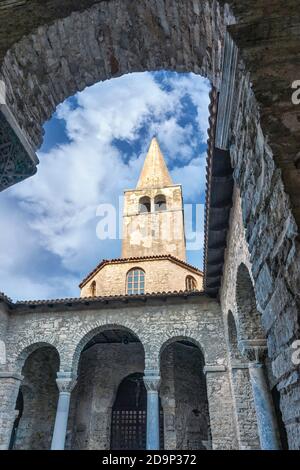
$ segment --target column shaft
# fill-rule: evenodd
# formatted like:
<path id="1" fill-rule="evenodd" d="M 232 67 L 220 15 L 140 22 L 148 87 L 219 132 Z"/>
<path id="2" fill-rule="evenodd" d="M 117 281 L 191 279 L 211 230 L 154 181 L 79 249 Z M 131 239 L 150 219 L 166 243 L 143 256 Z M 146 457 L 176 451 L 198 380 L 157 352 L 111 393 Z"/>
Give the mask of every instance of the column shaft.
<path id="1" fill-rule="evenodd" d="M 55 422 L 54 430 L 52 439 L 51 450 L 63 450 L 65 446 L 66 435 L 68 420 L 70 403 L 71 393 L 76 383 L 76 381 L 71 372 L 58 371 L 57 376 L 57 380 L 56 380 L 59 391 L 59 397 L 56 415 Z"/>
<path id="2" fill-rule="evenodd" d="M 267 382 L 263 364 L 259 363 L 249 363 L 249 370 L 257 418 L 257 422 L 261 448 L 263 450 L 277 450 L 281 448 L 276 418 L 272 398 Z"/>
<path id="3" fill-rule="evenodd" d="M 147 396 L 147 450 L 157 450 L 160 448 L 159 435 L 159 398 L 158 391 L 149 391 L 148 389 Z"/>
<path id="4" fill-rule="evenodd" d="M 146 446 L 147 450 L 159 450 L 160 446 L 159 437 L 160 426 L 159 425 L 159 392 L 160 378 L 159 371 L 153 370 L 145 370 L 144 382 L 147 392 L 147 425 L 146 442 Z"/>
<path id="5" fill-rule="evenodd" d="M 63 391 L 59 393 L 59 397 L 57 410 L 54 429 L 51 447 L 52 450 L 64 450 L 66 435 L 68 419 L 71 393 Z"/>

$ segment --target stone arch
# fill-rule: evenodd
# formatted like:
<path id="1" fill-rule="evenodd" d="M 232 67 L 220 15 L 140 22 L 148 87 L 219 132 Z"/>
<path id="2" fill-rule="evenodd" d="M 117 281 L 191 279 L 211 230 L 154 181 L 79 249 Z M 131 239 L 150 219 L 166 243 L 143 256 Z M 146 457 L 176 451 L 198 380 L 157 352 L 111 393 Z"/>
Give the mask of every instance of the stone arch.
<path id="1" fill-rule="evenodd" d="M 95 326 L 85 333 L 81 338 L 76 341 L 74 350 L 72 351 L 70 361 L 71 370 L 73 371 L 74 375 L 76 375 L 78 368 L 79 361 L 81 353 L 90 340 L 98 334 L 107 330 L 113 330 L 124 331 L 124 334 L 129 333 L 133 335 L 138 339 L 141 344 L 143 348 L 145 354 L 145 347 L 138 334 L 134 330 L 129 327 L 123 325 L 117 324 L 105 324 L 103 325 Z"/>
<path id="2" fill-rule="evenodd" d="M 205 359 L 205 355 L 203 347 L 201 345 L 198 340 L 193 338 L 189 336 L 181 335 L 177 335 L 179 336 L 173 336 L 168 339 L 161 344 L 159 352 L 159 354 L 160 358 L 163 352 L 167 347 L 173 343 L 181 341 L 187 341 L 197 346 L 201 353 L 203 357 L 203 359 Z"/>
<path id="3" fill-rule="evenodd" d="M 108 3 L 100 2 L 82 11 L 77 11 L 66 17 L 40 27 L 14 44 L 6 54 L 0 73 L 0 78 L 5 82 L 7 93 L 7 103 L 31 144 L 36 148 L 42 144 L 42 124 L 51 117 L 57 105 L 69 96 L 97 82 L 132 72 L 165 69 L 181 72 L 186 71 L 197 73 L 210 79 L 215 86 L 219 86 L 221 70 L 222 54 L 226 24 L 232 21 L 233 16 L 229 12 L 227 7 L 222 6 L 215 0 L 205 2 L 188 0 L 189 2 L 145 0 L 138 2 L 112 0 Z"/>
<path id="4" fill-rule="evenodd" d="M 151 211 L 151 200 L 149 196 L 144 196 L 139 199 L 139 203 L 138 212 L 141 213 L 150 213 Z"/>
<path id="5" fill-rule="evenodd" d="M 226 331 L 228 347 L 229 354 L 231 360 L 242 360 L 242 356 L 238 346 L 239 340 L 239 328 L 237 320 L 233 314 L 231 310 L 229 310 L 227 314 L 226 321 L 226 327 L 227 325 Z"/>
<path id="6" fill-rule="evenodd" d="M 23 379 L 20 385 L 20 392 L 22 393 L 23 403 L 22 415 L 18 422 L 17 431 L 14 440 L 14 448 L 18 450 L 32 449 L 35 450 L 49 449 L 54 426 L 57 403 L 59 392 L 56 381 L 57 373 L 59 369 L 60 357 L 57 349 L 51 344 L 44 342 L 40 342 L 29 346 L 19 354 L 20 359 L 26 357 L 22 370 Z"/>
<path id="7" fill-rule="evenodd" d="M 156 212 L 163 211 L 167 210 L 168 206 L 167 203 L 167 199 L 165 195 L 163 194 L 159 194 L 155 196 L 154 201 L 154 208 Z"/>
<path id="8" fill-rule="evenodd" d="M 206 362 L 206 358 L 205 349 L 200 343 L 198 340 L 189 335 L 181 334 L 183 335 L 175 335 L 170 337 L 166 339 L 160 343 L 157 356 L 157 360 L 156 365 L 157 363 L 157 368 L 159 371 L 161 360 L 161 358 L 163 353 L 166 349 L 169 346 L 174 343 L 182 341 L 187 341 L 191 343 L 196 346 L 199 350 L 203 358 L 203 364 L 204 366 Z"/>
<path id="9" fill-rule="evenodd" d="M 69 419 L 69 432 L 67 440 L 67 448 L 74 449 L 109 449 L 110 443 L 110 431 L 112 423 L 111 417 L 112 409 L 120 383 L 127 375 L 138 372 L 143 376 L 145 363 L 145 351 L 142 343 L 136 334 L 131 328 L 114 323 L 92 328 L 82 336 L 75 346 L 72 359 L 73 363 L 72 371 L 77 380 L 71 397 Z M 123 341 L 126 336 L 128 341 Z"/>
<path id="10" fill-rule="evenodd" d="M 264 339 L 265 337 L 261 323 L 261 316 L 257 308 L 256 297 L 253 284 L 249 270 L 245 264 L 241 263 L 238 267 L 236 281 L 236 299 L 238 319 L 239 326 L 240 340 L 245 340 Z"/>
<path id="11" fill-rule="evenodd" d="M 252 390 L 246 358 L 241 353 L 239 345 L 239 329 L 238 320 L 230 309 L 226 316 L 225 331 L 228 349 L 231 387 L 231 391 L 233 400 L 234 412 L 234 418 L 237 438 L 239 449 L 260 449 L 259 443 L 255 408 L 254 407 Z M 245 416 L 245 410 L 247 410 L 247 419 Z M 247 426 L 244 426 L 246 418 L 247 420 Z"/>
<path id="12" fill-rule="evenodd" d="M 160 374 L 161 378 L 160 393 L 165 418 L 164 423 L 164 433 L 166 449 L 206 449 L 211 448 L 211 440 L 209 408 L 206 379 L 204 369 L 204 357 L 202 345 L 196 339 L 185 336 L 179 336 L 170 338 L 161 345 L 160 352 Z"/>
<path id="13" fill-rule="evenodd" d="M 29 344 L 21 349 L 17 355 L 15 360 L 14 363 L 15 366 L 17 371 L 21 371 L 27 359 L 32 353 L 41 348 L 47 347 L 51 347 L 55 350 L 57 354 L 59 359 L 59 364 L 61 360 L 61 355 L 58 348 L 57 349 L 56 345 L 50 342 L 46 341 L 40 341 L 38 342 L 34 342 Z"/>

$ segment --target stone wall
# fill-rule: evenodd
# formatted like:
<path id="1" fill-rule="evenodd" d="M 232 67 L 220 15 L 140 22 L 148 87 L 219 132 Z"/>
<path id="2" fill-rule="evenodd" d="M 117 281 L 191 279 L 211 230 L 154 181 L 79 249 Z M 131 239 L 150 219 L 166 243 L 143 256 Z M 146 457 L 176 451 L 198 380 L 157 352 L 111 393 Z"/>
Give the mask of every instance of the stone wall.
<path id="1" fill-rule="evenodd" d="M 185 261 L 186 257 L 182 193 L 181 186 L 177 185 L 156 189 L 149 188 L 141 190 L 126 191 L 124 198 L 123 233 L 122 252 L 122 257 L 133 257 L 153 255 L 158 255 L 167 253 Z M 157 195 L 164 195 L 166 198 L 166 210 L 159 212 L 154 210 L 154 200 Z M 146 196 L 151 199 L 151 212 L 146 212 L 139 214 L 139 199 Z"/>
<path id="2" fill-rule="evenodd" d="M 107 344 L 95 344 L 82 353 L 79 367 L 78 382 L 72 394 L 71 409 L 69 420 L 67 447 L 74 449 L 110 449 L 110 444 L 111 410 L 115 399 L 118 387 L 123 379 L 130 374 L 144 371 L 144 352 L 141 343 L 117 344 Z"/>
<path id="3" fill-rule="evenodd" d="M 169 3 L 163 1 L 151 0 L 137 2 L 118 0 L 100 2 L 83 11 L 74 11 L 71 15 L 47 25 L 42 25 L 29 35 L 25 36 L 8 51 L 1 67 L 0 76 L 6 84 L 8 104 L 28 139 L 35 148 L 40 146 L 43 132 L 41 127 L 51 116 L 57 105 L 69 96 L 99 81 L 135 71 L 167 69 L 181 71 L 192 71 L 208 77 L 217 85 L 220 74 L 224 25 L 229 13 L 221 8 L 216 1 L 189 0 L 183 3 L 173 0 Z"/>
<path id="4" fill-rule="evenodd" d="M 78 382 L 72 394 L 67 437 L 67 448 L 76 449 L 110 449 L 111 412 L 119 385 L 126 376 L 137 372 L 144 373 L 144 352 L 141 343 L 113 344 L 95 344 L 82 353 L 79 368 Z M 202 372 L 203 362 L 200 351 L 197 347 L 173 343 L 166 348 L 161 358 L 161 374 L 160 397 L 162 401 L 164 413 L 164 440 L 166 449 L 205 449 L 211 446 L 209 427 L 209 418 L 205 379 Z M 170 421 L 169 406 L 174 398 L 174 418 L 172 427 Z M 173 349 L 174 361 L 169 362 L 169 349 Z M 171 446 L 172 436 L 175 431 L 177 438 Z M 172 366 L 172 374 L 168 373 L 168 368 Z"/>
<path id="5" fill-rule="evenodd" d="M 88 305 L 58 304 L 50 310 L 47 304 L 42 304 L 33 309 L 28 305 L 19 306 L 20 311 L 11 314 L 7 338 L 8 360 L 4 371 L 21 371 L 26 358 L 34 349 L 46 344 L 54 346 L 60 355 L 60 371 L 71 371 L 75 376 L 81 352 L 89 341 L 97 334 L 104 330 L 119 329 L 132 332 L 139 338 L 145 351 L 145 368 L 160 371 L 160 353 L 163 347 L 181 339 L 187 339 L 200 347 L 206 363 L 221 366 L 222 373 L 215 372 L 214 376 L 218 383 L 218 388 L 210 381 L 208 397 L 210 416 L 214 416 L 211 433 L 213 448 L 232 448 L 235 444 L 235 431 L 232 416 L 233 412 L 227 365 L 226 351 L 221 312 L 218 303 L 202 294 L 196 294 L 182 298 L 160 300 L 155 298 L 146 302 L 142 300 L 112 302 L 110 307 L 100 300 Z M 111 372 L 105 369 L 105 376 L 113 377 L 113 364 L 109 363 Z M 220 397 L 222 397 L 222 406 L 220 406 Z M 14 413 L 14 404 L 10 412 Z M 187 393 L 185 388 L 181 394 Z M 178 373 L 183 369 L 179 366 Z M 3 388 L 7 381 L 3 381 Z"/>
<path id="6" fill-rule="evenodd" d="M 186 290 L 186 277 L 191 274 L 197 282 L 197 290 L 202 290 L 203 286 L 203 274 L 196 270 L 167 259 L 152 259 L 146 260 L 119 261 L 114 263 L 105 265 L 98 273 L 91 277 L 87 283 L 81 288 L 81 297 L 88 297 L 92 295 L 91 285 L 94 280 L 96 284 L 95 296 L 126 295 L 126 281 L 128 271 L 134 268 L 139 268 L 145 271 L 145 293 L 157 292 L 182 291 Z"/>
<path id="7" fill-rule="evenodd" d="M 203 370 L 204 365 L 201 353 L 195 346 L 176 343 L 174 345 L 174 370 L 176 414 L 176 430 L 177 440 L 176 449 L 203 450 L 211 448 L 211 440 L 206 382 Z"/>
<path id="8" fill-rule="evenodd" d="M 297 64 L 295 59 L 299 46 L 294 32 L 299 30 L 296 20 L 289 24 L 284 12 L 296 10 L 296 2 L 277 2 L 269 24 L 270 2 L 255 2 L 254 10 L 244 11 L 247 2 L 234 2 L 238 17 L 247 20 L 229 29 L 245 51 L 240 50 L 256 70 L 254 87 L 264 106 L 265 134 L 269 133 L 271 140 L 266 139 L 261 128 L 259 110 L 247 72 L 240 61 L 236 78 L 230 148 L 235 180 L 241 195 L 243 222 L 250 255 L 251 268 L 258 308 L 262 315 L 262 322 L 268 341 L 268 350 L 277 386 L 281 394 L 281 406 L 291 448 L 300 448 L 299 419 L 300 380 L 298 366 L 291 361 L 293 341 L 299 337 L 300 256 L 298 230 L 293 214 L 300 213 L 296 204 L 299 196 L 298 145 L 293 133 L 299 130 L 295 107 L 291 113 L 290 77 L 295 76 Z M 9 105 L 31 143 L 36 147 L 41 144 L 41 126 L 51 115 L 58 103 L 68 96 L 97 81 L 131 71 L 165 69 L 196 72 L 208 76 L 218 88 L 221 68 L 222 40 L 228 17 L 216 2 L 172 2 L 166 10 L 166 2 L 155 2 L 103 2 L 82 13 L 77 12 L 48 26 L 43 24 L 37 31 L 30 27 L 25 30 L 31 33 L 8 51 L 1 68 L 1 76 L 7 85 Z M 284 187 L 280 170 L 276 167 L 273 155 L 268 143 L 272 144 L 276 159 L 284 169 L 283 175 L 293 202 L 293 211 Z M 250 22 L 260 16 L 266 22 L 257 29 Z M 273 88 L 270 92 L 270 71 L 277 76 L 272 81 Z M 274 60 L 280 50 L 283 66 Z M 294 46 L 283 55 L 284 47 Z M 286 55 L 291 63 L 284 66 Z M 282 27 L 283 17 L 287 27 Z M 249 267 L 249 258 L 245 264 Z"/>
<path id="9" fill-rule="evenodd" d="M 243 224 L 246 241 L 248 246 L 257 307 L 261 314 L 261 322 L 267 337 L 269 355 L 274 376 L 281 394 L 280 404 L 288 436 L 290 448 L 300 448 L 298 403 L 300 398 L 300 379 L 297 365 L 292 363 L 293 341 L 299 337 L 300 254 L 297 225 L 293 216 L 289 199 L 285 192 L 280 171 L 276 168 L 271 150 L 261 130 L 258 107 L 248 78 L 240 70 L 236 78 L 236 93 L 234 99 L 231 145 L 230 150 L 235 180 L 240 192 Z M 231 254 L 228 266 L 224 266 L 224 272 L 228 271 L 231 263 L 237 263 L 238 253 Z M 224 281 L 223 292 L 227 291 Z M 249 267 L 249 257 L 245 264 Z"/>
<path id="10" fill-rule="evenodd" d="M 45 347 L 37 350 L 28 357 L 23 368 L 22 373 L 24 377 L 21 388 L 24 406 L 16 433 L 15 443 L 13 448 L 20 450 L 44 450 L 50 448 L 55 419 L 58 396 L 58 390 L 56 384 L 56 374 L 59 368 L 59 362 L 57 353 L 54 348 L 49 347 Z"/>

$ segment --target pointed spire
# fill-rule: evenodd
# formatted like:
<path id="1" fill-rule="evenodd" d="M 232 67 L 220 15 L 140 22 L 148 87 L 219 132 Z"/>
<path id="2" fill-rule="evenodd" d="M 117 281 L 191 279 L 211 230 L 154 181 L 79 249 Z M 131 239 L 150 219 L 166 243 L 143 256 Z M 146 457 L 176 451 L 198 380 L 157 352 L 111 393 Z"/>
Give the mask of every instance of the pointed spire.
<path id="1" fill-rule="evenodd" d="M 144 163 L 138 182 L 136 189 L 141 189 L 153 187 L 161 188 L 167 186 L 172 185 L 173 183 L 157 140 L 156 137 L 153 137 L 147 154 Z"/>

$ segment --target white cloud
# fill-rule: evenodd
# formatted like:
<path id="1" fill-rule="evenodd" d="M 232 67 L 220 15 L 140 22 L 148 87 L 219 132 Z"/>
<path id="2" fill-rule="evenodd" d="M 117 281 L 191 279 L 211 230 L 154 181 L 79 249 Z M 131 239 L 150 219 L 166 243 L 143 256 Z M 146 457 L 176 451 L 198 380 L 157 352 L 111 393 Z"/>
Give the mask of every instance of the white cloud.
<path id="1" fill-rule="evenodd" d="M 206 157 L 205 153 L 200 156 L 193 159 L 186 165 L 182 167 L 175 167 L 171 172 L 172 178 L 174 182 L 182 185 L 183 191 L 184 200 L 188 201 L 192 201 L 196 199 L 195 196 L 196 195 L 200 198 L 201 193 L 205 192 L 206 176 L 205 178 Z"/>
<path id="2" fill-rule="evenodd" d="M 206 139 L 205 131 L 207 127 L 208 82 L 193 75 L 175 75 L 170 78 L 171 91 L 164 90 L 150 73 L 128 75 L 97 84 L 76 95 L 78 106 L 74 107 L 67 101 L 58 107 L 57 116 L 65 121 L 68 143 L 56 146 L 46 153 L 39 153 L 40 163 L 37 175 L 11 188 L 1 195 L 0 207 L 3 226 L 0 235 L 0 289 L 15 298 L 46 298 L 73 295 L 78 295 L 77 285 L 83 275 L 96 265 L 100 259 L 119 255 L 120 244 L 99 241 L 96 237 L 96 208 L 102 201 L 116 204 L 123 190 L 135 186 L 150 139 L 155 132 L 172 166 L 180 157 L 182 168 L 174 167 L 172 173 L 175 182 L 183 184 L 185 197 L 190 199 L 204 189 L 205 158 L 196 151 L 200 141 L 195 138 L 193 126 L 189 123 L 183 125 L 178 122 L 183 109 L 182 99 L 187 94 L 197 110 L 197 120 L 203 143 Z M 133 146 L 139 139 L 142 150 L 141 155 L 130 154 L 129 162 L 114 144 L 114 139 L 121 139 Z"/>

